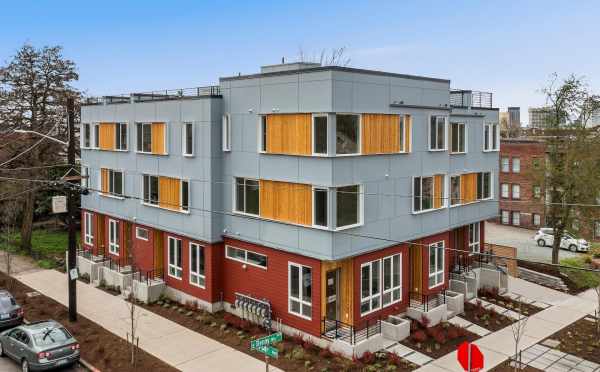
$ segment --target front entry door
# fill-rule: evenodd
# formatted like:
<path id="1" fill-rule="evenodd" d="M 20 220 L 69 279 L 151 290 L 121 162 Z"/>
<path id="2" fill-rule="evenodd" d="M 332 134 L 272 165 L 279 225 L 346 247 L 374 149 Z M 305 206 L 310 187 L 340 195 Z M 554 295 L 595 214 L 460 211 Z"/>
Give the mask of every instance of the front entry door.
<path id="1" fill-rule="evenodd" d="M 339 267 L 338 269 L 327 271 L 326 276 L 326 318 L 329 320 L 339 320 L 339 300 L 338 296 L 339 274 Z"/>

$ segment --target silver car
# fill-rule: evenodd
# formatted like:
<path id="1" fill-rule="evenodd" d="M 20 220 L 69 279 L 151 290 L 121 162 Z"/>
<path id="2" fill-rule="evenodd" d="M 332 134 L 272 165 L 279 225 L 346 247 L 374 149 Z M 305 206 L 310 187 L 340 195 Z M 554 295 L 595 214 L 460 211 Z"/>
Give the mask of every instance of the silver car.
<path id="1" fill-rule="evenodd" d="M 60 324 L 54 321 L 41 321 L 25 325 L 22 325 L 0 333 L 0 356 L 7 356 L 20 363 L 23 372 L 48 370 L 74 364 L 78 362 L 80 357 L 80 346 L 76 339 L 71 335 L 69 331 Z"/>
<path id="2" fill-rule="evenodd" d="M 17 304 L 14 298 L 8 291 L 4 290 L 0 290 L 0 328 L 3 329 L 13 327 L 19 325 L 23 322 L 23 308 Z"/>

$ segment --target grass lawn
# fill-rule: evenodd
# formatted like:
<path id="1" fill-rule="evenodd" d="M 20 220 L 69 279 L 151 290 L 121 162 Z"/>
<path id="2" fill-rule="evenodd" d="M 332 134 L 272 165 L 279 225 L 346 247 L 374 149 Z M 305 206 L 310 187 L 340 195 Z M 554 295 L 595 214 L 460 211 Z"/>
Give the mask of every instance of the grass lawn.
<path id="1" fill-rule="evenodd" d="M 592 272 L 579 270 L 572 270 L 564 267 L 559 270 L 565 274 L 576 284 L 579 289 L 583 289 L 592 288 L 600 285 L 600 274 Z M 563 259 L 559 262 L 563 265 L 576 268 L 583 268 L 590 269 L 592 265 L 589 265 L 589 257 L 576 257 L 572 258 Z"/>
<path id="2" fill-rule="evenodd" d="M 57 231 L 53 230 L 35 229 L 32 234 L 32 245 L 33 251 L 37 252 L 43 256 L 56 255 L 63 255 L 68 247 L 68 232 L 61 230 Z M 15 234 L 12 238 L 15 245 L 19 247 L 20 241 L 20 234 Z M 79 233 L 77 230 L 76 235 L 77 242 L 79 239 Z"/>

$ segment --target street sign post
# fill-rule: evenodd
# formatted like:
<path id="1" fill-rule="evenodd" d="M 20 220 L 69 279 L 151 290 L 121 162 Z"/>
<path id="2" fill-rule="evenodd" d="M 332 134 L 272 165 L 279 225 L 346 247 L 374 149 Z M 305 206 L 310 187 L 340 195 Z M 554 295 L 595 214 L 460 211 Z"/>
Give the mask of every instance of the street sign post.
<path id="1" fill-rule="evenodd" d="M 269 372 L 269 358 L 278 358 L 278 349 L 271 346 L 274 343 L 282 341 L 283 337 L 281 332 L 277 332 L 261 338 L 253 340 L 251 340 L 251 350 L 255 350 L 264 354 L 265 354 L 265 359 L 266 371 Z"/>
<path id="2" fill-rule="evenodd" d="M 457 358 L 459 362 L 465 371 L 470 372 L 477 372 L 483 369 L 484 363 L 484 359 L 483 355 L 477 345 L 467 342 L 463 342 L 459 347 L 457 351 Z"/>
<path id="3" fill-rule="evenodd" d="M 261 346 L 255 350 L 265 354 L 267 357 L 276 358 L 274 359 L 278 358 L 278 349 L 274 347 L 270 346 Z"/>

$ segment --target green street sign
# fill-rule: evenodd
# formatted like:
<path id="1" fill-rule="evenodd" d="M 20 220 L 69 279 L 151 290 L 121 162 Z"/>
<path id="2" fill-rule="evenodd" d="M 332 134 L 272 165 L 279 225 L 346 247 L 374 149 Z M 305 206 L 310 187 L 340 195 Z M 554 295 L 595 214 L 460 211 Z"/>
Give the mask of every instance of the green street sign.
<path id="1" fill-rule="evenodd" d="M 252 340 L 251 341 L 251 348 L 252 350 L 257 349 L 264 346 L 268 346 L 276 342 L 278 342 L 282 341 L 283 337 L 281 332 L 277 332 L 272 334 L 258 339 Z"/>
<path id="2" fill-rule="evenodd" d="M 256 349 L 256 350 L 264 354 L 269 357 L 276 359 L 278 358 L 278 349 L 275 348 L 271 346 L 261 346 Z"/>

